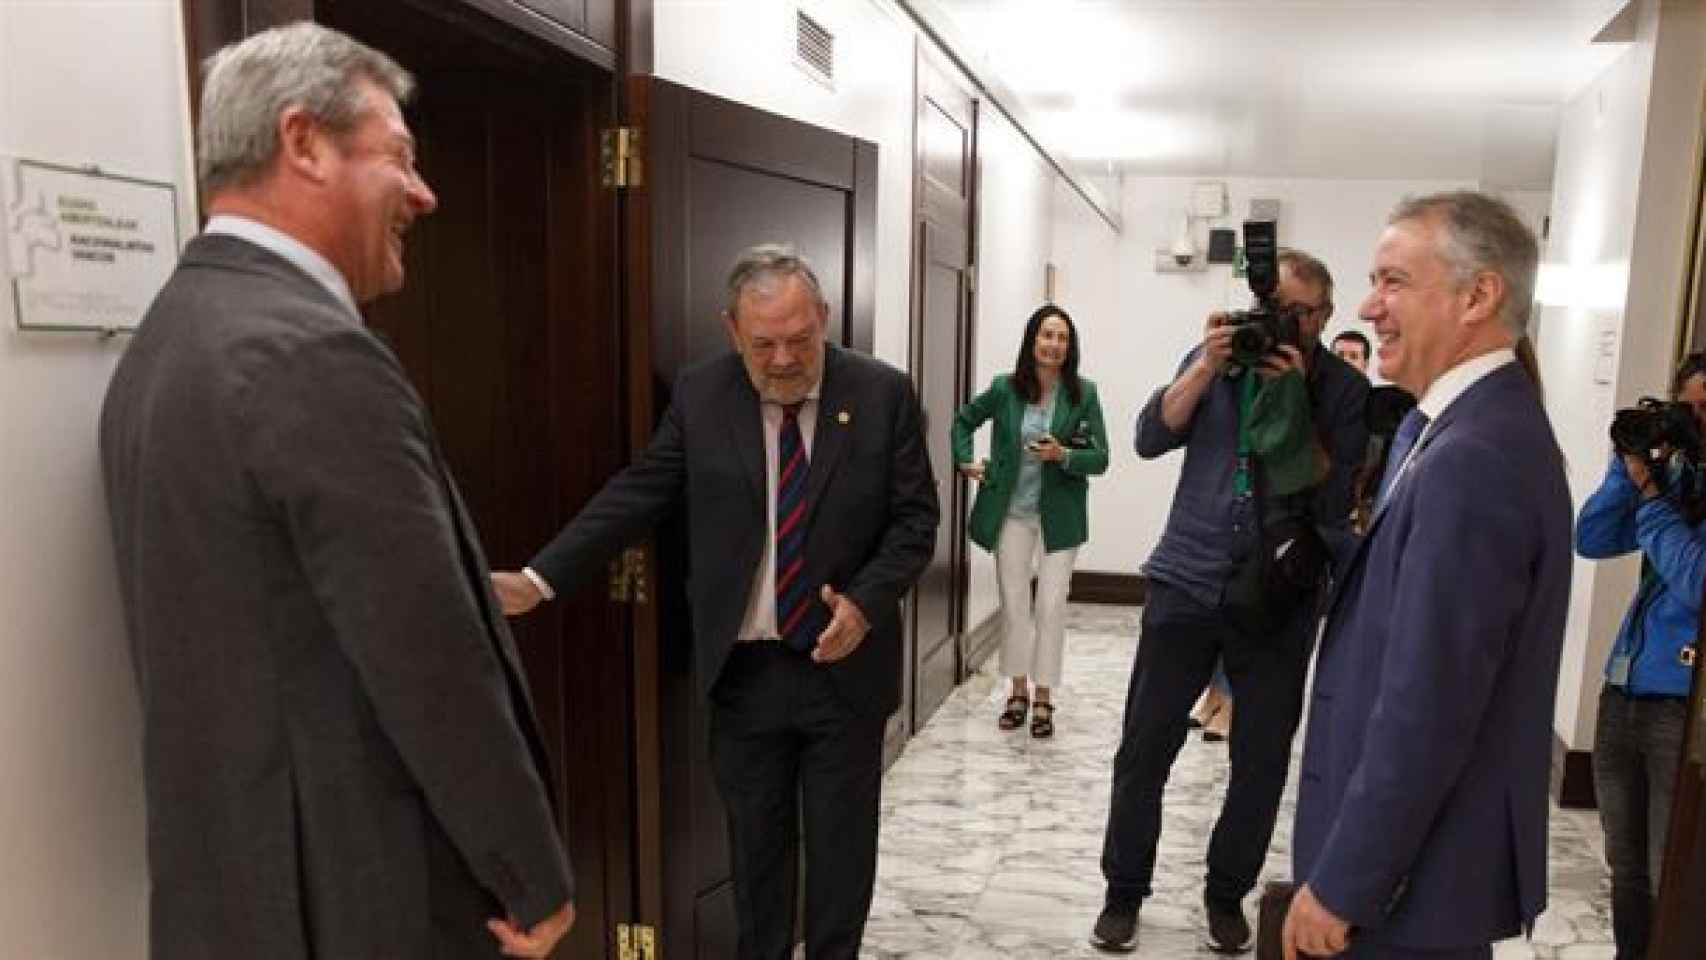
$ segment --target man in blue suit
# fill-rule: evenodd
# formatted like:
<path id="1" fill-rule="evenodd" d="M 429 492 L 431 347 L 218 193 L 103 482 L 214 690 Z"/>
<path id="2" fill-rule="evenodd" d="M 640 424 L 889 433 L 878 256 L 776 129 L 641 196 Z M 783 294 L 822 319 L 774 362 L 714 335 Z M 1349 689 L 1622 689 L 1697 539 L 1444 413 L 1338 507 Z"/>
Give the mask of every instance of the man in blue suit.
<path id="1" fill-rule="evenodd" d="M 1571 504 L 1559 449 L 1543 409 L 1531 347 L 1525 333 L 1538 261 L 1534 236 L 1502 201 L 1467 191 L 1406 200 L 1394 211 L 1376 249 L 1371 291 L 1359 310 L 1378 335 L 1379 372 L 1420 399 L 1394 440 L 1370 532 L 1344 573 L 1321 644 L 1301 773 L 1294 843 L 1295 875 L 1303 881 L 1283 928 L 1285 955 L 1447 959 L 1491 957 L 1491 943 L 1528 929 L 1545 904 L 1551 722 L 1571 572 Z"/>

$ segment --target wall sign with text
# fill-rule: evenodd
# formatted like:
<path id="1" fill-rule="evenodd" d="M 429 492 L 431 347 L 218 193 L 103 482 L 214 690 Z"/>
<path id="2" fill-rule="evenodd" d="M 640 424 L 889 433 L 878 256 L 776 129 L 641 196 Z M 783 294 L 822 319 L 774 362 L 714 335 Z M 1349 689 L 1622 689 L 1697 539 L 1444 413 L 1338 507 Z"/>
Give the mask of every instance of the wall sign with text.
<path id="1" fill-rule="evenodd" d="M 121 176 L 96 169 L 61 166 L 23 158 L 0 156 L 0 211 L 12 295 L 20 329 L 118 331 L 134 329 L 177 262 L 180 245 L 176 189 L 173 184 Z"/>

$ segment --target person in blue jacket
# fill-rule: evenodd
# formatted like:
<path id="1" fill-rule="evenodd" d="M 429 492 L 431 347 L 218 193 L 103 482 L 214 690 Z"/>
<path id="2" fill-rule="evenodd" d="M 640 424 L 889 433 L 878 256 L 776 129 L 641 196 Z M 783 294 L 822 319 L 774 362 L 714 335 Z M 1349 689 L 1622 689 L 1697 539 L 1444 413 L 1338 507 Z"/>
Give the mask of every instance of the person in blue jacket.
<path id="1" fill-rule="evenodd" d="M 1612 884 L 1613 929 L 1618 960 L 1645 958 L 1687 716 L 1687 704 L 1706 570 L 1706 478 L 1680 455 L 1653 466 L 1641 455 L 1613 453 L 1603 481 L 1582 508 L 1576 526 L 1576 549 L 1582 557 L 1597 560 L 1641 552 L 1641 580 L 1608 657 L 1593 746 L 1593 771 Z M 1697 422 L 1706 428 L 1706 352 L 1687 356 L 1673 378 L 1672 397 L 1691 406 Z"/>

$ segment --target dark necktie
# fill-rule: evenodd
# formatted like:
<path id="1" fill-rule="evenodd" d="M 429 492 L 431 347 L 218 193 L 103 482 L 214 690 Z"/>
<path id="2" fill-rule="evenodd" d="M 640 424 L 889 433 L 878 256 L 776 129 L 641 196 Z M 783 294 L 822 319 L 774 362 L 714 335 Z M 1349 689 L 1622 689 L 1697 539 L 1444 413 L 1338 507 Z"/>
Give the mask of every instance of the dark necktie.
<path id="1" fill-rule="evenodd" d="M 811 615 L 812 593 L 803 575 L 806 503 L 806 482 L 809 465 L 798 420 L 802 403 L 783 404 L 783 420 L 779 435 L 775 514 L 775 586 L 777 630 L 784 643 L 795 650 L 806 651 L 814 645 L 817 618 Z"/>
<path id="2" fill-rule="evenodd" d="M 1376 509 L 1383 507 L 1391 495 L 1392 487 L 1397 475 L 1428 422 L 1428 417 L 1414 406 L 1404 417 L 1395 433 L 1388 453 L 1376 503 Z"/>

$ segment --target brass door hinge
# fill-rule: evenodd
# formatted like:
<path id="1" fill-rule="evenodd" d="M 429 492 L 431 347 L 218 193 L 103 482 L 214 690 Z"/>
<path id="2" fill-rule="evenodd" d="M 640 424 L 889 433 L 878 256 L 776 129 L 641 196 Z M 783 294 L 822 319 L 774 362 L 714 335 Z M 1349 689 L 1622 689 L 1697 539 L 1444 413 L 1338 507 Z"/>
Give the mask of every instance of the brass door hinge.
<path id="1" fill-rule="evenodd" d="M 611 601 L 621 603 L 645 604 L 649 602 L 649 586 L 647 572 L 648 557 L 644 547 L 629 547 L 619 556 L 611 560 L 608 567 L 609 579 L 609 597 Z"/>
<path id="2" fill-rule="evenodd" d="M 655 931 L 651 926 L 624 923 L 617 925 L 618 960 L 657 960 L 658 956 Z"/>
<path id="3" fill-rule="evenodd" d="M 632 127 L 619 127 L 602 131 L 601 137 L 601 162 L 602 184 L 608 188 L 628 188 L 643 186 L 643 169 L 642 160 L 643 134 L 640 129 Z"/>

